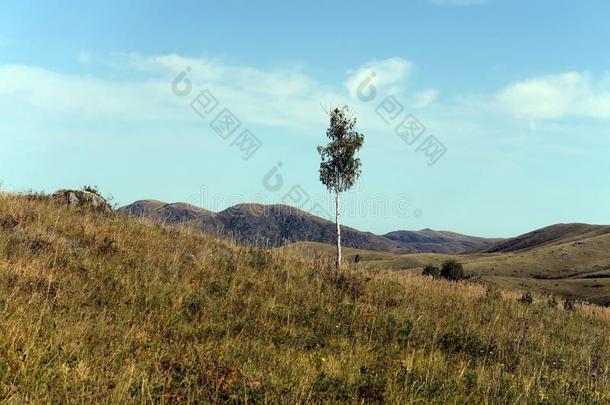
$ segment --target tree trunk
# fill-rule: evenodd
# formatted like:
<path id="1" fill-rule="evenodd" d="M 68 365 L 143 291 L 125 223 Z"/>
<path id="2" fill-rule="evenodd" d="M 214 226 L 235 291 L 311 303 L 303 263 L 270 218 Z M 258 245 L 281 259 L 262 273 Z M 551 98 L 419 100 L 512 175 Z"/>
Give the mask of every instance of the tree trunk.
<path id="1" fill-rule="evenodd" d="M 339 192 L 336 192 L 336 221 L 337 243 L 337 250 L 336 267 L 337 271 L 340 270 L 341 264 L 341 239 L 340 216 L 340 201 L 339 196 L 340 196 Z"/>

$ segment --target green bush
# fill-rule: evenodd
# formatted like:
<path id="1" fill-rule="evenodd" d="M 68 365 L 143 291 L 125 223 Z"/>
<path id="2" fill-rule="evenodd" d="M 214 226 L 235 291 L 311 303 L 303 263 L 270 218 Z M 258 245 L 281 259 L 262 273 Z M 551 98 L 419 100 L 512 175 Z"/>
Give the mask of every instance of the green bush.
<path id="1" fill-rule="evenodd" d="M 462 264 L 454 260 L 447 260 L 442 265 L 440 276 L 444 278 L 453 281 L 457 281 L 461 280 L 465 278 L 465 276 Z"/>
<path id="2" fill-rule="evenodd" d="M 431 264 L 429 264 L 424 267 L 422 274 L 424 276 L 430 276 L 434 278 L 439 278 L 440 276 L 440 268 Z"/>

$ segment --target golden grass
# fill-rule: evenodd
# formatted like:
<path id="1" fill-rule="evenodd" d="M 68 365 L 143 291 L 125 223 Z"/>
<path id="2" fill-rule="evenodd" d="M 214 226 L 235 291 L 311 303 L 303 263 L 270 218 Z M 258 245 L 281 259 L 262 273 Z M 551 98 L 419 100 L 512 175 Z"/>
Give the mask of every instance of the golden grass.
<path id="1" fill-rule="evenodd" d="M 610 400 L 610 382 L 608 375 L 610 314 L 603 308 L 579 305 L 571 312 L 538 299 L 531 306 L 518 303 L 516 294 L 486 288 L 481 285 L 440 281 L 395 272 L 348 269 L 337 276 L 325 260 L 305 258 L 301 254 L 242 247 L 177 228 L 171 228 L 119 216 L 109 216 L 63 207 L 43 198 L 2 194 L 0 198 L 0 400 L 18 403 L 312 403 L 329 402 L 366 403 L 596 403 Z"/>
<path id="2" fill-rule="evenodd" d="M 438 266 L 446 260 L 454 259 L 462 263 L 467 274 L 487 283 L 506 289 L 529 290 L 538 294 L 555 295 L 563 297 L 571 297 L 581 300 L 602 305 L 610 305 L 610 239 L 610 235 L 594 236 L 579 242 L 570 241 L 559 245 L 541 247 L 533 250 L 513 253 L 475 254 L 449 255 L 428 253 L 399 255 L 390 253 L 347 248 L 344 253 L 347 261 L 353 262 L 357 254 L 362 260 L 359 267 L 370 271 L 385 270 L 405 271 L 420 273 L 425 265 L 430 264 Z M 297 253 L 308 256 L 317 255 L 330 256 L 334 255 L 334 246 L 311 242 L 299 242 L 277 249 L 284 252 Z"/>

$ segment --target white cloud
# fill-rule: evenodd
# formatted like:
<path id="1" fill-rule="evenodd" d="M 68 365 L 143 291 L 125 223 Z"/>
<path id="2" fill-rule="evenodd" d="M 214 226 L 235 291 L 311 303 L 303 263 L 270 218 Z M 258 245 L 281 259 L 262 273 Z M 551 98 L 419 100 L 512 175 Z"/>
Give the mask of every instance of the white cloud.
<path id="1" fill-rule="evenodd" d="M 245 66 L 234 66 L 198 59 L 182 58 L 174 55 L 153 57 L 131 55 L 129 64 L 120 66 L 131 78 L 135 72 L 145 79 L 139 80 L 120 80 L 60 73 L 37 67 L 22 65 L 0 65 L 0 107 L 13 108 L 18 104 L 21 111 L 34 119 L 44 116 L 52 117 L 57 121 L 71 122 L 88 120 L 92 123 L 123 122 L 141 123 L 154 122 L 201 124 L 201 119 L 189 108 L 189 102 L 203 89 L 210 89 L 220 101 L 223 107 L 231 109 L 246 125 L 257 124 L 308 131 L 312 126 L 325 124 L 326 118 L 321 112 L 320 102 L 324 101 L 328 104 L 347 103 L 347 95 L 326 86 L 297 70 L 281 70 L 265 71 Z M 192 95 L 182 98 L 172 94 L 171 84 L 174 77 L 187 66 L 191 66 Z M 142 73 L 142 69 L 150 71 Z"/>
<path id="2" fill-rule="evenodd" d="M 397 58 L 370 62 L 350 72 L 345 81 L 335 85 L 325 83 L 298 67 L 279 69 L 265 69 L 228 63 L 210 58 L 187 58 L 177 55 L 148 56 L 139 54 L 121 55 L 110 66 L 116 68 L 103 76 L 65 74 L 38 67 L 19 65 L 0 65 L 0 109 L 7 118 L 1 125 L 3 134 L 12 133 L 17 137 L 24 133 L 61 135 L 67 133 L 86 133 L 105 134 L 115 128 L 117 134 L 167 135 L 211 135 L 208 139 L 215 139 L 207 122 L 195 114 L 188 105 L 201 89 L 210 89 L 224 107 L 231 109 L 247 128 L 259 135 L 267 130 L 281 142 L 289 142 L 288 133 L 320 137 L 328 124 L 328 118 L 320 108 L 349 103 L 359 117 L 359 127 L 377 147 L 404 148 L 405 153 L 413 153 L 413 147 L 401 143 L 394 131 L 396 122 L 387 125 L 376 113 L 377 106 L 387 96 L 393 94 L 404 107 L 402 114 L 414 113 L 426 128 L 428 134 L 434 134 L 449 147 L 464 151 L 467 145 L 482 139 L 509 139 L 527 135 L 522 119 L 538 132 L 570 138 L 576 133 L 583 133 L 584 124 L 549 119 L 572 115 L 610 119 L 610 80 L 595 80 L 583 72 L 539 77 L 512 84 L 498 92 L 439 99 L 437 88 L 420 88 L 412 81 L 413 63 Z M 377 71 L 375 86 L 379 89 L 376 98 L 369 102 L 354 98 L 354 87 L 362 75 Z M 171 88 L 172 80 L 187 67 L 191 67 L 189 78 L 193 85 L 192 93 L 184 97 L 175 96 Z M 594 128 L 588 133 L 601 137 L 606 129 Z M 105 62 L 97 55 L 87 67 L 95 68 L 96 63 Z M 410 92 L 392 92 L 408 87 Z M 592 123 L 600 128 L 604 123 Z"/>
<path id="3" fill-rule="evenodd" d="M 533 120 L 549 119 L 567 117 L 604 118 L 610 118 L 610 81 L 606 78 L 602 80 L 595 80 L 589 73 L 573 72 L 537 77 L 511 84 L 496 94 L 496 98 L 502 108 L 518 118 Z"/>
<path id="4" fill-rule="evenodd" d="M 375 105 L 389 94 L 396 94 L 407 107 L 415 102 L 419 107 L 429 103 L 436 97 L 435 91 L 426 90 L 416 97 L 400 96 L 399 92 L 404 86 L 413 68 L 412 63 L 400 58 L 372 61 L 352 72 L 343 87 L 325 84 L 297 67 L 265 70 L 250 66 L 237 65 L 210 58 L 188 58 L 173 54 L 150 56 L 133 53 L 114 56 L 109 65 L 116 70 L 111 79 L 87 75 L 64 74 L 37 67 L 22 65 L 0 65 L 0 106 L 21 105 L 30 107 L 29 115 L 36 118 L 45 114 L 59 121 L 88 120 L 93 124 L 100 122 L 168 123 L 201 124 L 200 119 L 189 107 L 190 102 L 202 89 L 210 89 L 223 106 L 230 109 L 242 120 L 245 126 L 258 125 L 290 129 L 306 134 L 316 134 L 327 125 L 327 118 L 322 109 L 333 105 L 350 104 L 355 108 L 363 123 L 388 133 L 392 130 L 375 115 Z M 363 75 L 372 72 L 376 74 L 374 82 L 378 89 L 377 99 L 374 103 L 365 104 L 353 99 L 348 89 Z M 188 78 L 193 83 L 193 92 L 187 97 L 178 97 L 171 92 L 171 81 L 187 67 L 191 69 Z M 88 66 L 101 62 L 99 58 L 93 60 L 90 54 L 81 53 L 78 61 Z"/>
<path id="5" fill-rule="evenodd" d="M 155 82 L 128 83 L 75 75 L 65 75 L 41 68 L 21 65 L 0 65 L 0 101 L 10 104 L 19 103 L 27 105 L 33 109 L 32 114 L 34 118 L 37 112 L 54 114 L 55 116 L 64 115 L 73 119 L 84 119 L 89 118 L 105 120 L 109 119 L 125 121 L 152 120 L 170 119 L 174 114 L 162 105 L 164 94 Z"/>
<path id="6" fill-rule="evenodd" d="M 96 129 L 108 123 L 184 125 L 205 130 L 208 126 L 188 107 L 191 100 L 203 89 L 210 89 L 224 107 L 231 109 L 247 127 L 259 125 L 264 127 L 286 129 L 302 134 L 316 136 L 326 127 L 328 119 L 321 109 L 334 105 L 349 104 L 354 108 L 364 131 L 378 134 L 394 141 L 393 126 L 385 123 L 375 112 L 378 104 L 388 95 L 395 95 L 404 107 L 404 113 L 415 113 L 429 131 L 442 136 L 472 136 L 510 125 L 521 125 L 523 119 L 533 128 L 547 128 L 552 119 L 573 116 L 587 118 L 610 118 L 610 79 L 594 79 L 590 74 L 575 72 L 537 77 L 510 84 L 499 91 L 483 95 L 440 100 L 436 88 L 418 88 L 412 79 L 414 63 L 398 58 L 371 61 L 349 72 L 342 85 L 331 85 L 323 82 L 297 66 L 280 69 L 266 69 L 234 64 L 211 58 L 189 58 L 176 55 L 149 56 L 138 54 L 127 54 L 114 59 L 112 75 L 100 76 L 65 74 L 37 67 L 21 65 L 0 65 L 0 108 L 10 116 L 31 117 L 31 121 L 51 116 L 54 123 L 70 125 L 75 120 Z M 188 66 L 193 89 L 189 96 L 179 97 L 172 93 L 171 81 Z M 374 73 L 371 83 L 377 90 L 376 98 L 370 102 L 355 97 L 360 83 Z M 103 59 L 86 57 L 87 65 L 93 67 Z"/>
<path id="7" fill-rule="evenodd" d="M 378 92 L 382 92 L 395 94 L 401 92 L 406 81 L 412 72 L 414 66 L 412 62 L 401 58 L 396 57 L 382 60 L 373 60 L 356 70 L 348 72 L 349 76 L 345 83 L 345 86 L 352 97 L 357 97 L 360 86 L 374 86 Z"/>
<path id="8" fill-rule="evenodd" d="M 191 78 L 198 83 L 208 85 L 220 85 L 229 87 L 233 89 L 241 89 L 253 93 L 279 97 L 305 97 L 320 88 L 321 84 L 302 72 L 297 68 L 287 69 L 262 70 L 252 67 L 227 64 L 217 60 L 204 58 L 187 58 L 176 55 L 148 56 L 137 54 L 129 54 L 125 56 L 129 65 L 137 69 L 147 71 L 158 71 L 172 75 L 177 75 L 187 67 L 191 68 Z"/>

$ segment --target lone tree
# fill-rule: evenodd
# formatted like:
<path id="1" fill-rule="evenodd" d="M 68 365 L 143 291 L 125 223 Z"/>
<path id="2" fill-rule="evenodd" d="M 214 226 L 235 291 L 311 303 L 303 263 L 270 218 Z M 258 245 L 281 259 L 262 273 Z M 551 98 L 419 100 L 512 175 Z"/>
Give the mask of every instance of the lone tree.
<path id="1" fill-rule="evenodd" d="M 355 158 L 356 153 L 363 145 L 365 137 L 354 129 L 357 121 L 346 105 L 341 108 L 335 108 L 330 113 L 330 128 L 325 132 L 330 141 L 326 146 L 318 146 L 317 150 L 321 157 L 321 161 L 319 173 L 321 182 L 326 186 L 329 192 L 335 192 L 336 212 L 337 250 L 336 267 L 339 271 L 341 264 L 341 240 L 340 217 L 340 194 L 352 188 L 361 173 L 361 162 L 359 158 Z"/>

